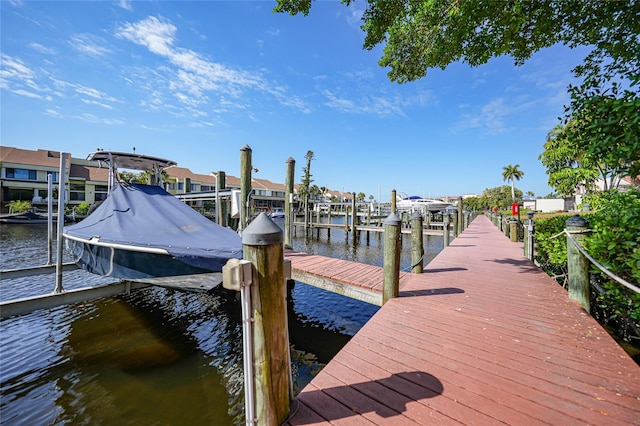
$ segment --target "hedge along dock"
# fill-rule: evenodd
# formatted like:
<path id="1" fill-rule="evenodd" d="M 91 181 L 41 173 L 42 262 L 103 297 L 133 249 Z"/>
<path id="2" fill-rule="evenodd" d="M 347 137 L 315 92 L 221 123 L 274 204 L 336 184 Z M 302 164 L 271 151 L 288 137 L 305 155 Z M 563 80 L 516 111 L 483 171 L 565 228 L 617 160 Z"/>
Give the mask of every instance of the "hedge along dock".
<path id="1" fill-rule="evenodd" d="M 640 425 L 640 368 L 578 302 L 570 300 L 567 291 L 523 256 L 523 243 L 513 243 L 484 216 L 479 216 L 419 274 L 402 274 L 399 297 L 388 301 L 313 380 L 300 393 L 292 404 L 288 425 L 333 424 L 465 424 Z M 294 277 L 306 268 L 307 256 L 289 252 Z M 379 282 L 380 278 L 354 271 L 349 279 L 345 274 L 343 281 Z M 321 268 L 339 274 L 331 265 L 331 258 L 322 265 L 316 263 L 315 275 Z"/>

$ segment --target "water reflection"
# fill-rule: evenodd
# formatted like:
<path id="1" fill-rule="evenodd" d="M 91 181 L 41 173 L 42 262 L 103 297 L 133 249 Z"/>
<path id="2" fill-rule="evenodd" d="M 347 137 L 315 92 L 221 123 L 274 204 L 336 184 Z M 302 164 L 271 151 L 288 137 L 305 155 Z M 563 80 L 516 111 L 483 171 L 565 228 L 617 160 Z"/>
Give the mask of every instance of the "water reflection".
<path id="1" fill-rule="evenodd" d="M 223 425 L 242 424 L 244 420 L 241 322 L 241 313 L 236 294 L 220 288 L 208 294 L 193 294 L 153 287 L 126 295 L 39 311 L 23 316 L 5 319 L 0 322 L 0 407 L 2 424 L 210 424 Z M 288 313 L 295 389 L 300 391 L 376 311 L 377 307 L 300 283 L 296 283 L 288 288 Z M 18 226 L 0 226 L 0 269 L 40 265 L 46 263 L 46 226 Z M 368 245 L 363 234 L 357 247 L 345 239 L 344 231 L 332 230 L 331 240 L 294 239 L 294 249 L 378 265 L 382 263 L 381 240 L 372 234 Z M 4 300 L 51 292 L 53 284 L 46 275 L 2 282 L 0 298 Z M 106 279 L 78 271 L 64 275 L 65 289 L 100 284 Z M 402 256 L 406 265 L 410 262 L 409 242 Z"/>

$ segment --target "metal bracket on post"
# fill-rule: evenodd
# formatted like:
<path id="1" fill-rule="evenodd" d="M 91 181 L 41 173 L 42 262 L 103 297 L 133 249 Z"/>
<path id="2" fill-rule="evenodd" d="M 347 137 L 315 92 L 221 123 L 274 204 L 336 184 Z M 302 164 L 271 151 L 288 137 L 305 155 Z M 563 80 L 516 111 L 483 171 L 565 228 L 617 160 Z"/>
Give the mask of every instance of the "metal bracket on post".
<path id="1" fill-rule="evenodd" d="M 243 259 L 229 259 L 222 269 L 223 279 L 223 287 L 230 290 L 240 291 L 244 287 L 250 286 L 252 282 L 252 275 L 251 262 Z"/>
<path id="2" fill-rule="evenodd" d="M 252 311 L 251 292 L 250 287 L 252 283 L 252 265 L 250 261 L 243 259 L 229 259 L 222 269 L 223 279 L 223 287 L 230 290 L 240 291 L 241 297 L 243 329 L 243 360 L 244 376 L 245 398 L 245 418 L 247 426 L 251 426 L 256 423 L 255 414 L 255 396 L 253 342 Z"/>

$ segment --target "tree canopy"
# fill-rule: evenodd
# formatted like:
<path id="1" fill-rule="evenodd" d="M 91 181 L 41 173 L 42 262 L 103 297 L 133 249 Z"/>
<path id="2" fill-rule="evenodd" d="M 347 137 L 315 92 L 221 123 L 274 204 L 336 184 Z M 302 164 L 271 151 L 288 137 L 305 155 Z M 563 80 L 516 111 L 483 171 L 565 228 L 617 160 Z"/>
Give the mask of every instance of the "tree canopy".
<path id="1" fill-rule="evenodd" d="M 362 28 L 365 32 L 364 48 L 369 50 L 386 41 L 384 53 L 379 63 L 384 67 L 390 67 L 389 78 L 400 83 L 425 77 L 429 68 L 444 68 L 451 63 L 459 61 L 475 66 L 483 64 L 493 57 L 510 54 L 519 66 L 539 49 L 561 43 L 574 47 L 580 45 L 591 45 L 603 50 L 612 57 L 623 58 L 637 55 L 639 21 L 637 17 L 640 7 L 637 1 L 548 0 L 544 1 L 516 0 L 509 1 L 455 0 L 413 0 L 379 1 L 369 0 L 362 18 Z M 278 0 L 274 11 L 308 15 L 312 5 L 312 0 Z M 347 7 L 356 0 L 341 0 Z"/>

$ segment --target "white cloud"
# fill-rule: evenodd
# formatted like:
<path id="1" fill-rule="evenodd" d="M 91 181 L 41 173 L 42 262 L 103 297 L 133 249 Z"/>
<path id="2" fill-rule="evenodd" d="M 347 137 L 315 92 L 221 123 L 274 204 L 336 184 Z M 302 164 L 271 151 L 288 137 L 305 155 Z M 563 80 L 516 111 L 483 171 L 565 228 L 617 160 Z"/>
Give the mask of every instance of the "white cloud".
<path id="1" fill-rule="evenodd" d="M 130 0 L 119 0 L 118 5 L 120 7 L 123 9 L 130 11 L 132 11 L 133 10 L 132 3 Z"/>
<path id="2" fill-rule="evenodd" d="M 165 19 L 152 16 L 134 23 L 127 23 L 117 28 L 115 36 L 147 48 L 150 52 L 166 59 L 172 67 L 168 68 L 170 81 L 168 87 L 181 102 L 188 106 L 210 104 L 211 100 L 208 95 L 214 93 L 220 96 L 248 99 L 247 93 L 252 90 L 270 94 L 283 105 L 296 107 L 303 111 L 307 110 L 303 101 L 286 95 L 282 89 L 273 89 L 276 85 L 266 80 L 259 74 L 232 67 L 212 61 L 198 52 L 175 45 L 177 31 L 177 27 Z M 210 106 L 215 109 L 215 105 Z"/>
<path id="3" fill-rule="evenodd" d="M 46 47 L 38 43 L 33 42 L 28 44 L 28 47 L 41 53 L 51 55 L 56 55 L 57 53 L 54 49 Z"/>
<path id="4" fill-rule="evenodd" d="M 112 51 L 107 47 L 107 43 L 103 38 L 87 33 L 82 34 L 76 34 L 72 35 L 69 44 L 75 50 L 83 54 L 93 57 L 97 57 L 104 56 L 110 53 Z"/>
<path id="5" fill-rule="evenodd" d="M 480 129 L 489 134 L 499 134 L 507 131 L 505 120 L 513 110 L 513 108 L 506 106 L 504 98 L 500 97 L 492 100 L 484 105 L 475 113 L 463 114 L 461 119 L 455 127 L 454 132 L 460 129 Z"/>
<path id="6" fill-rule="evenodd" d="M 33 98 L 39 99 L 43 99 L 43 96 L 42 96 L 38 94 L 21 89 L 17 89 L 19 90 L 12 90 L 13 93 L 23 96 Z"/>

